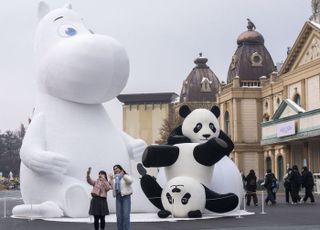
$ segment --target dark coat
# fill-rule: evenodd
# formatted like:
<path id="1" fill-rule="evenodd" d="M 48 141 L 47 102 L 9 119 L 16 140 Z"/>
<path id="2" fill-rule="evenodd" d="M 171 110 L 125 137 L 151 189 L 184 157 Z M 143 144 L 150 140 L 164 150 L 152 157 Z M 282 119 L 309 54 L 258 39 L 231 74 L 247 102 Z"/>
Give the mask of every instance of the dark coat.
<path id="1" fill-rule="evenodd" d="M 291 173 L 289 175 L 289 181 L 292 189 L 299 189 L 301 185 L 301 175 L 298 170 L 294 169 L 293 169 Z"/>
<path id="2" fill-rule="evenodd" d="M 275 178 L 275 175 L 272 173 L 267 173 L 265 176 L 264 186 L 266 189 L 270 189 L 271 191 L 272 187 L 272 182 Z"/>
<path id="3" fill-rule="evenodd" d="M 302 187 L 313 187 L 314 185 L 314 181 L 312 173 L 308 170 L 304 170 L 302 173 L 301 179 L 302 183 Z"/>
<path id="4" fill-rule="evenodd" d="M 257 178 L 255 174 L 256 173 L 249 173 L 245 179 L 246 183 L 246 189 L 247 191 L 256 192 L 257 186 Z"/>

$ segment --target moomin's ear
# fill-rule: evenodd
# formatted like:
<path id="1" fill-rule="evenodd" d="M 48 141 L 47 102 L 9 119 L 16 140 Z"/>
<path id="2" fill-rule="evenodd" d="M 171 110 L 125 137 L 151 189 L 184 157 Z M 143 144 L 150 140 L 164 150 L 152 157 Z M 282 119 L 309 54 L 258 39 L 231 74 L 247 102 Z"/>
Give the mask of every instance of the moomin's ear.
<path id="1" fill-rule="evenodd" d="M 73 4 L 69 3 L 65 5 L 64 8 L 70 9 L 71 11 L 72 7 L 72 5 Z"/>
<path id="2" fill-rule="evenodd" d="M 38 20 L 40 21 L 45 15 L 49 13 L 50 9 L 49 5 L 46 3 L 42 1 L 40 3 L 39 1 L 38 8 Z"/>

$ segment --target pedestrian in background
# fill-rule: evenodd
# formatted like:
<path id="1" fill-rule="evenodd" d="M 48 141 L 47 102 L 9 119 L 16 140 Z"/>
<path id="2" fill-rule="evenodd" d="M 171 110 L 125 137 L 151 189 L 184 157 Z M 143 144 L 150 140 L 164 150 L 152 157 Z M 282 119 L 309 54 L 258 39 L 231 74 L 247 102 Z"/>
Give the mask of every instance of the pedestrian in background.
<path id="1" fill-rule="evenodd" d="M 291 191 L 291 187 L 289 179 L 289 175 L 291 174 L 292 170 L 293 169 L 289 168 L 288 167 L 287 172 L 284 177 L 283 179 L 284 183 L 285 193 L 285 197 L 286 203 L 288 203 L 289 205 L 290 201 L 290 197 L 289 199 L 290 195 L 292 197 Z M 292 201 L 292 198 L 291 199 Z"/>
<path id="2" fill-rule="evenodd" d="M 313 188 L 314 184 L 314 180 L 313 175 L 308 169 L 307 167 L 303 167 L 302 170 L 302 188 L 305 188 L 305 195 L 303 199 L 302 198 L 301 203 L 304 202 L 306 202 L 309 197 L 312 203 L 314 203 L 315 202 L 314 197 L 312 193 Z"/>
<path id="3" fill-rule="evenodd" d="M 297 204 L 297 202 L 300 202 L 301 198 L 299 194 L 299 192 L 301 185 L 301 174 L 299 172 L 297 165 L 294 165 L 290 174 L 289 175 L 289 180 L 291 188 L 292 198 L 292 204 Z"/>
<path id="4" fill-rule="evenodd" d="M 246 202 L 247 206 L 250 206 L 251 201 L 251 197 L 253 198 L 253 202 L 256 207 L 258 205 L 258 201 L 256 192 L 257 186 L 257 178 L 253 169 L 251 169 L 249 173 L 246 177 L 245 179 L 246 183 L 246 196 L 247 200 Z"/>
<path id="5" fill-rule="evenodd" d="M 264 181 L 264 186 L 267 190 L 267 196 L 265 200 L 266 205 L 270 201 L 272 205 L 275 205 L 276 203 L 272 187 L 272 183 L 275 177 L 275 176 L 271 171 L 271 169 L 267 169 Z"/>

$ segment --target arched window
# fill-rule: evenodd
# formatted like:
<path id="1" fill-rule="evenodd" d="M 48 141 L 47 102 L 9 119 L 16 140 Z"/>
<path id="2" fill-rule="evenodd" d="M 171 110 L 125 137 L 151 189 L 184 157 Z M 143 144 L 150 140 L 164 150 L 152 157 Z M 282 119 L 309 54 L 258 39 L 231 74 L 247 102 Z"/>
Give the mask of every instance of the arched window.
<path id="1" fill-rule="evenodd" d="M 282 180 L 283 176 L 284 176 L 283 171 L 283 158 L 281 155 L 277 157 L 277 162 L 278 180 Z"/>
<path id="2" fill-rule="evenodd" d="M 294 101 L 297 105 L 301 105 L 301 99 L 299 94 L 296 94 L 293 99 Z"/>
<path id="3" fill-rule="evenodd" d="M 266 112 L 263 116 L 263 121 L 269 121 L 270 117 Z"/>
<path id="4" fill-rule="evenodd" d="M 231 131 L 230 133 L 230 118 L 229 113 L 230 112 L 226 111 L 224 117 L 224 123 L 225 123 L 224 125 L 226 134 L 229 135 L 230 135 Z"/>
<path id="5" fill-rule="evenodd" d="M 278 106 L 280 103 L 280 98 L 277 98 L 277 102 L 276 100 Z"/>
<path id="6" fill-rule="evenodd" d="M 270 170 L 268 169 L 272 170 L 272 162 L 270 157 L 267 157 L 266 160 L 266 170 Z"/>

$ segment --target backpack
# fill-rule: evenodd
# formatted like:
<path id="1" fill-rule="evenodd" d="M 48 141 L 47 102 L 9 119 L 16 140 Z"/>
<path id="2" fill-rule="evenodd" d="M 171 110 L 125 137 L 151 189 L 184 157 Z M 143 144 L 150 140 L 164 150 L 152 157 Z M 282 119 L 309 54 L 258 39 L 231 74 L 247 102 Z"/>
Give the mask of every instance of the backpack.
<path id="1" fill-rule="evenodd" d="M 279 184 L 276 178 L 273 178 L 271 184 L 271 186 L 272 192 L 276 192 L 278 190 L 279 186 Z"/>

